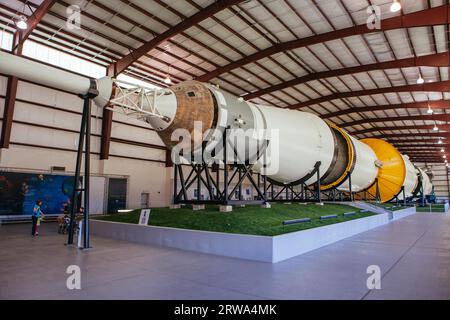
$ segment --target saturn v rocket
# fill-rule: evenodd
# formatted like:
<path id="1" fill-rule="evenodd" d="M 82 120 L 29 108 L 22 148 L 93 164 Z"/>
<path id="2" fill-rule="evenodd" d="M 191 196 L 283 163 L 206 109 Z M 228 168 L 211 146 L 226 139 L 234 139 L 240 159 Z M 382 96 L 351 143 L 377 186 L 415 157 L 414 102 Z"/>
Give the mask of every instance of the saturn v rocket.
<path id="1" fill-rule="evenodd" d="M 428 175 L 421 169 L 416 167 L 392 145 L 384 140 L 371 138 L 359 140 L 334 124 L 325 121 L 311 113 L 254 104 L 226 92 L 212 85 L 195 81 L 186 81 L 162 90 L 154 99 L 142 100 L 141 111 L 158 109 L 158 117 L 146 112 L 143 118 L 157 131 L 163 142 L 169 148 L 173 148 L 175 143 L 171 138 L 173 133 L 180 128 L 194 133 L 194 121 L 201 122 L 203 132 L 213 129 L 273 130 L 278 130 L 278 170 L 267 175 L 273 182 L 282 185 L 287 185 L 306 180 L 305 184 L 314 184 L 320 179 L 321 190 L 337 189 L 341 191 L 363 192 L 376 195 L 375 181 L 378 181 L 378 189 L 381 201 L 385 202 L 397 197 L 402 200 L 404 194 L 407 198 L 416 196 L 421 192 L 427 195 L 432 193 L 432 184 Z M 15 76 L 21 79 L 49 86 L 77 94 L 84 94 L 94 86 L 100 93 L 94 100 L 98 107 L 105 107 L 114 100 L 114 86 L 119 85 L 113 79 L 106 77 L 94 80 L 4 52 L 0 52 L 0 74 Z M 320 163 L 319 176 L 311 175 L 317 163 Z M 260 169 L 256 164 L 254 170 Z"/>

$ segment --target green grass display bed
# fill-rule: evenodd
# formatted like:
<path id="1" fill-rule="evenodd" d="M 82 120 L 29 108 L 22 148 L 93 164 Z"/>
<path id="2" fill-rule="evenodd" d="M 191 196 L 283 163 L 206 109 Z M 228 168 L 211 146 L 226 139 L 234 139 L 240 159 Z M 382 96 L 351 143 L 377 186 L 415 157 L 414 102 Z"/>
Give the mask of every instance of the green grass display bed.
<path id="1" fill-rule="evenodd" d="M 391 211 L 396 211 L 406 209 L 412 206 L 403 206 L 402 204 L 390 203 L 384 203 L 380 204 L 373 204 L 382 208 Z"/>
<path id="2" fill-rule="evenodd" d="M 424 207 L 417 206 L 416 209 L 417 212 L 435 212 L 440 213 L 438 212 L 444 213 L 445 211 L 445 209 L 444 204 L 432 204 L 430 210 L 430 205 L 427 205 Z"/>
<path id="3" fill-rule="evenodd" d="M 210 231 L 243 234 L 273 236 L 337 223 L 375 215 L 371 212 L 361 213 L 359 209 L 349 206 L 344 205 L 326 204 L 322 206 L 313 204 L 305 205 L 301 205 L 297 203 L 289 204 L 272 204 L 272 208 L 268 209 L 264 209 L 257 206 L 247 206 L 243 208 L 235 207 L 231 213 L 223 213 L 219 212 L 217 206 L 207 206 L 205 210 L 198 211 L 194 211 L 188 206 L 180 209 L 158 208 L 153 208 L 151 211 L 149 225 L 157 226 Z M 137 224 L 139 218 L 140 210 L 136 210 L 129 213 L 108 215 L 97 218 L 101 220 Z M 303 218 L 311 218 L 311 222 L 300 223 L 292 225 L 283 226 L 282 221 L 289 220 L 300 219 Z M 338 218 L 320 220 L 321 216 L 328 215 L 337 214 Z M 343 216 L 347 212 L 356 212 L 356 214 L 351 216 Z"/>

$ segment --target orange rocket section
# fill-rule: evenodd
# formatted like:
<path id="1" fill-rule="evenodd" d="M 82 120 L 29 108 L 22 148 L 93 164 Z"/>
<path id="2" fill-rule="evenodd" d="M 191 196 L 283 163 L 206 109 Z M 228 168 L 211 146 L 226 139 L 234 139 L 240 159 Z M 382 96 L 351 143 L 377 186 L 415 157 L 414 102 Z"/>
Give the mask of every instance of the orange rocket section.
<path id="1" fill-rule="evenodd" d="M 386 202 L 392 199 L 400 192 L 405 180 L 406 172 L 405 164 L 401 154 L 393 145 L 381 139 L 368 138 L 360 140 L 360 141 L 370 146 L 375 153 L 380 162 L 380 166 L 377 177 L 381 202 Z M 376 192 L 376 185 L 374 185 L 368 189 L 368 193 L 375 198 Z"/>

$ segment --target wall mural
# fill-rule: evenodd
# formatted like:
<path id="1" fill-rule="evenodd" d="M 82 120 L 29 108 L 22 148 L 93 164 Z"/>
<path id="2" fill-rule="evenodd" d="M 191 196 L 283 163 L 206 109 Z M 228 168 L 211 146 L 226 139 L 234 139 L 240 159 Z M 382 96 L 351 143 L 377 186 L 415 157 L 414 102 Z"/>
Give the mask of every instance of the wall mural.
<path id="1" fill-rule="evenodd" d="M 0 215 L 31 215 L 32 209 L 38 199 L 43 201 L 42 209 L 45 215 L 58 215 L 62 213 L 66 204 L 70 204 L 70 200 L 73 188 L 74 177 L 70 176 L 44 174 L 9 172 L 0 171 Z"/>

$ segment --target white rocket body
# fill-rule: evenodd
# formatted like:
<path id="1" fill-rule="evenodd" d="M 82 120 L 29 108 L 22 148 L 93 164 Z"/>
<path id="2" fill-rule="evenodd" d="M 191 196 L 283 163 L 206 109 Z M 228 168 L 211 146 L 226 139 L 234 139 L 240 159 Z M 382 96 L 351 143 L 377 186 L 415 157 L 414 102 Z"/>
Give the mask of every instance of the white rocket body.
<path id="1" fill-rule="evenodd" d="M 342 180 L 334 186 L 343 191 L 350 191 L 348 172 L 351 172 L 352 191 L 356 192 L 363 191 L 373 184 L 378 174 L 377 157 L 370 147 L 344 132 L 334 130 L 324 121 L 314 114 L 267 106 L 257 105 L 243 100 L 211 85 L 197 82 L 187 82 L 186 88 L 202 88 L 201 93 L 191 89 L 183 91 L 186 85 L 182 83 L 165 90 L 165 94 L 158 97 L 156 104 L 161 115 L 171 120 L 166 121 L 160 117 L 150 117 L 146 119 L 161 135 L 174 129 L 175 124 L 180 125 L 193 113 L 192 105 L 185 105 L 191 98 L 207 104 L 204 109 L 211 113 L 208 119 L 211 129 L 237 129 L 258 131 L 263 129 L 277 131 L 278 141 L 268 141 L 276 152 L 273 163 L 269 163 L 267 176 L 275 182 L 283 185 L 297 182 L 303 179 L 306 184 L 314 184 L 318 177 L 329 182 L 338 178 Z M 113 80 L 108 77 L 95 80 L 75 74 L 28 59 L 0 51 L 0 73 L 78 94 L 85 94 L 94 85 L 100 93 L 94 100 L 99 107 L 105 107 L 111 99 L 113 88 Z M 406 175 L 404 184 L 406 197 L 410 196 L 417 185 L 417 176 L 411 163 L 405 157 Z M 353 145 L 355 159 L 351 168 L 344 168 L 343 161 L 348 161 L 343 137 Z M 422 173 L 425 193 L 431 193 L 432 185 L 427 175 Z M 264 143 L 255 132 L 254 137 L 260 147 Z M 316 163 L 320 163 L 319 174 L 313 174 Z M 261 163 L 256 163 L 254 170 L 262 171 Z M 247 150 L 251 158 L 255 150 Z M 168 141 L 163 140 L 169 148 Z M 233 151 L 231 147 L 227 154 Z"/>

